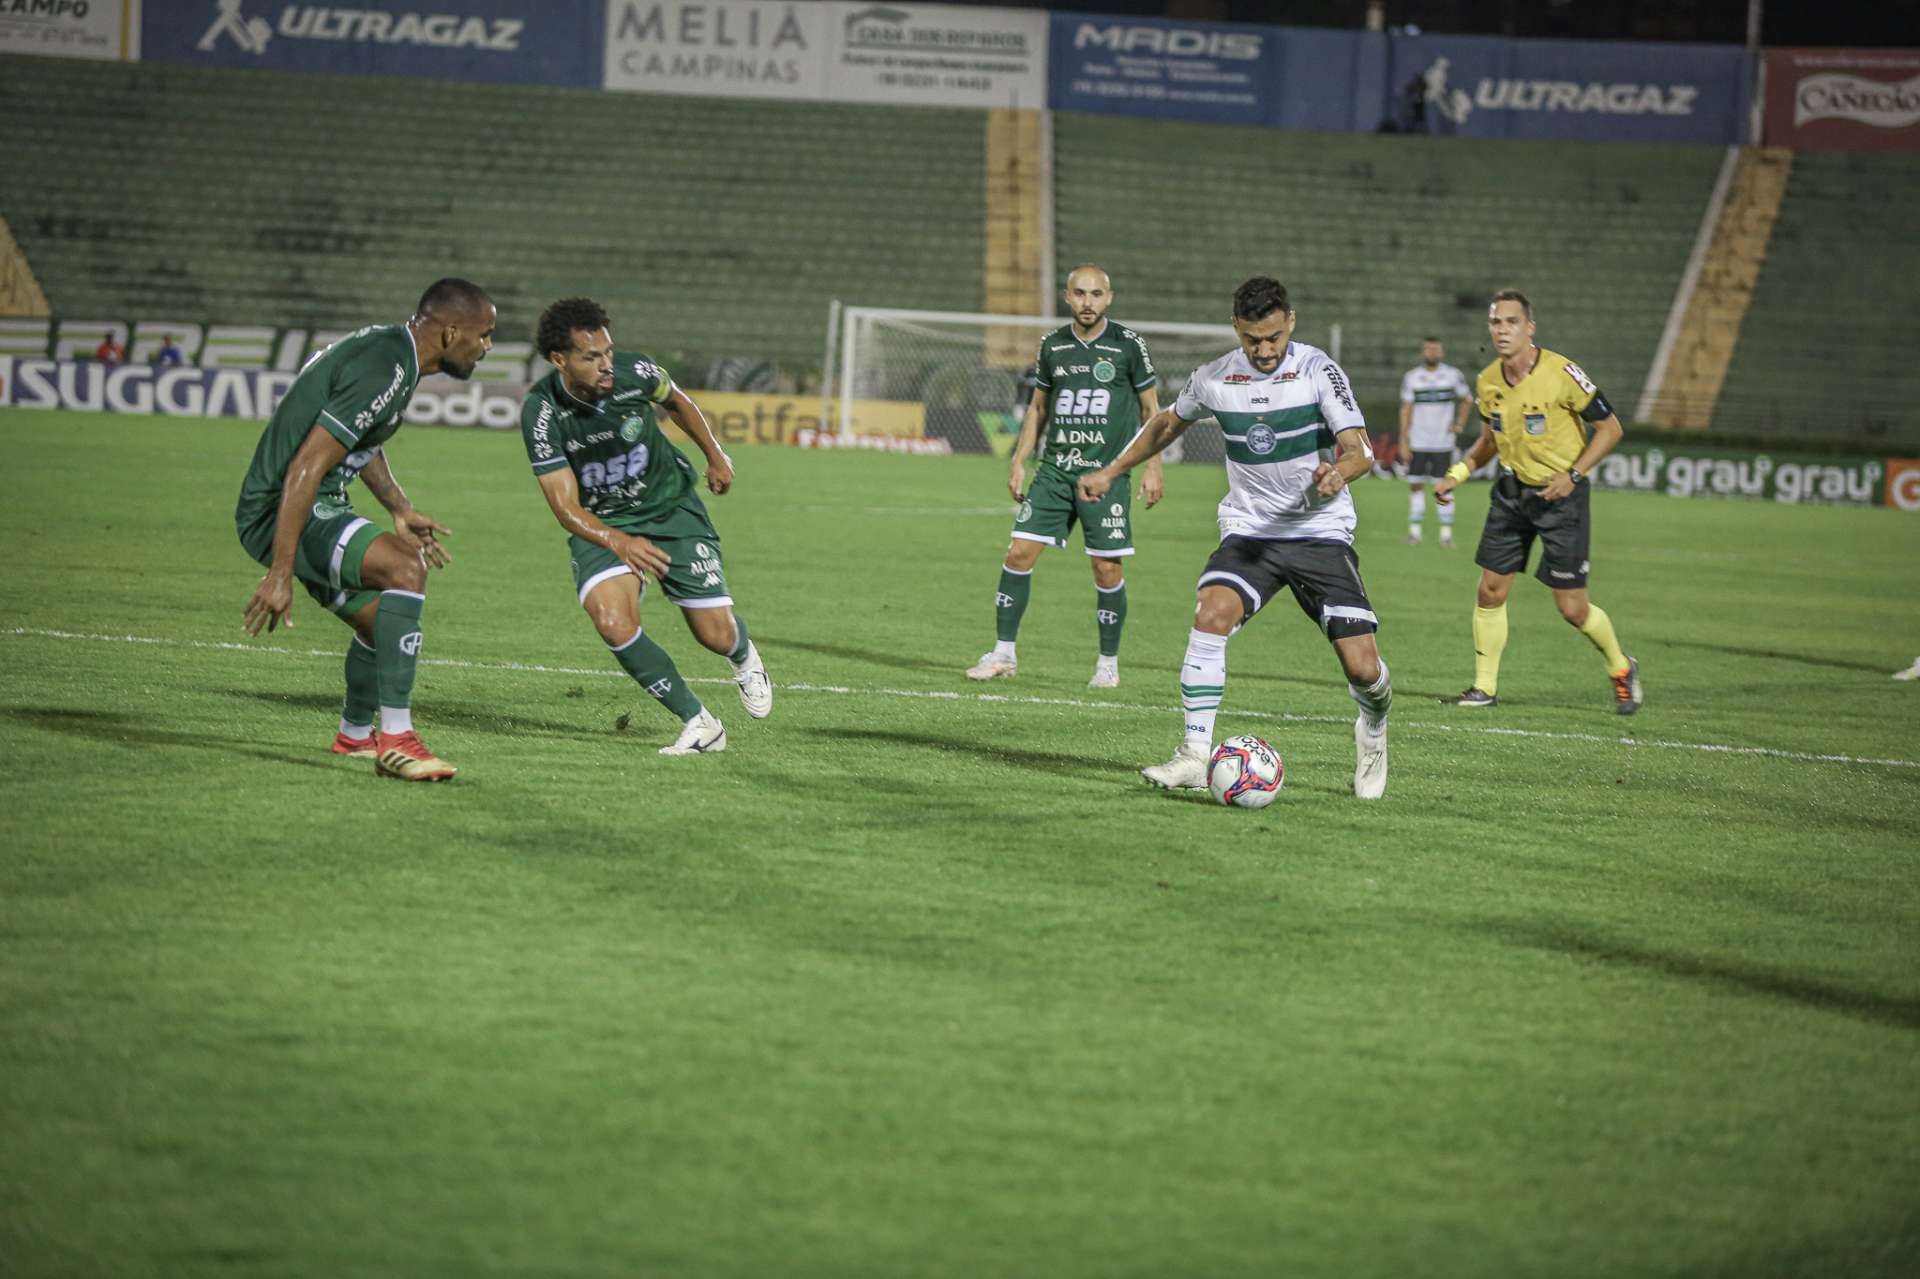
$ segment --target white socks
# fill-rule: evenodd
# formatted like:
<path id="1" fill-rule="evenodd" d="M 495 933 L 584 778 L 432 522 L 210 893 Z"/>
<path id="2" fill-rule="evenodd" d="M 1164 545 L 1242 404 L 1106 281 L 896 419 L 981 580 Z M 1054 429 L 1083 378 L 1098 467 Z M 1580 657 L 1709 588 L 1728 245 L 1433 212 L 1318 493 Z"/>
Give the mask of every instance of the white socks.
<path id="1" fill-rule="evenodd" d="M 1380 673 L 1376 681 L 1365 688 L 1349 683 L 1349 693 L 1360 709 L 1365 730 L 1369 736 L 1377 736 L 1384 732 L 1392 700 L 1390 673 L 1383 659 L 1380 664 Z"/>
<path id="2" fill-rule="evenodd" d="M 1180 685 L 1184 718 L 1185 746 L 1203 751 L 1211 751 L 1215 720 L 1224 690 L 1227 637 L 1193 628 L 1180 673 Z"/>

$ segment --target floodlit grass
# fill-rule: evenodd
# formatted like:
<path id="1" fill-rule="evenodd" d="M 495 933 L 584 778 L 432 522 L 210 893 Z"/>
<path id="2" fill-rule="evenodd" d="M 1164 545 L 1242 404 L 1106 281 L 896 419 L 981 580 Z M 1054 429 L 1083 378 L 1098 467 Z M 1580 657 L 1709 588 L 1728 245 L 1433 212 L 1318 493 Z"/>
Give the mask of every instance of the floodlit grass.
<path id="1" fill-rule="evenodd" d="M 1351 800 L 1352 707 L 1325 641 L 1284 599 L 1233 640 L 1221 728 L 1275 741 L 1290 769 L 1280 801 L 1252 814 L 1149 791 L 1134 773 L 1177 743 L 1175 675 L 1224 477 L 1215 467 L 1172 467 L 1168 502 L 1141 516 L 1120 690 L 1091 692 L 1094 590 L 1078 549 L 1042 560 L 1015 680 L 981 689 L 959 674 L 991 641 L 992 588 L 1009 521 L 998 460 L 745 450 L 735 493 L 712 501 L 735 594 L 779 687 L 774 717 L 756 723 L 664 604 L 644 618 L 731 730 L 725 756 L 661 760 L 676 725 L 617 670 L 575 604 L 564 548 L 512 435 L 409 429 L 390 451 L 417 503 L 454 527 L 456 563 L 431 582 L 416 713 L 426 741 L 463 771 L 446 787 L 378 783 L 368 763 L 329 757 L 346 630 L 296 593 L 295 629 L 248 642 L 238 622 L 258 572 L 235 543 L 230 514 L 256 425 L 13 412 L 0 417 L 9 491 L 0 530 L 0 1270 L 11 1275 L 1896 1275 L 1920 1270 L 1920 687 L 1886 679 L 1920 650 L 1919 523 L 1899 513 L 1596 495 L 1595 590 L 1645 674 L 1644 713 L 1616 718 L 1599 659 L 1532 581 L 1516 585 L 1501 707 L 1472 717 L 1434 703 L 1470 680 L 1471 552 L 1487 493 L 1469 489 L 1455 552 L 1405 545 L 1401 485 L 1363 483 L 1359 550 L 1397 687 L 1388 799 Z"/>

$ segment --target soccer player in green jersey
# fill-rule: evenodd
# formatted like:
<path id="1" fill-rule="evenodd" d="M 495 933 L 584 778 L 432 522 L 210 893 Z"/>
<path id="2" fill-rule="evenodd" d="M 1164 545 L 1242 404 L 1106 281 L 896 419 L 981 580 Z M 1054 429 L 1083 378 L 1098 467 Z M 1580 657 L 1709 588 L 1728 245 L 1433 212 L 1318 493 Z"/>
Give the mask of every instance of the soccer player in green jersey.
<path id="1" fill-rule="evenodd" d="M 466 280 L 448 278 L 429 286 L 407 324 L 364 328 L 328 347 L 303 367 L 262 434 L 240 494 L 235 519 L 242 546 L 268 570 L 245 607 L 244 628 L 250 636 L 290 621 L 292 579 L 298 577 L 312 598 L 354 629 L 346 657 L 346 695 L 333 752 L 374 759 L 377 774 L 412 781 L 444 781 L 456 771 L 426 748 L 413 729 L 409 704 L 422 637 L 420 622 L 428 567 L 443 567 L 451 558 L 437 539 L 450 531 L 413 507 L 395 478 L 384 452 L 421 377 L 436 372 L 465 380 L 491 348 L 496 314 L 486 292 Z M 346 488 L 357 476 L 392 515 L 395 530 L 385 533 L 354 512 Z"/>
<path id="2" fill-rule="evenodd" d="M 735 615 L 721 560 L 720 539 L 696 490 L 695 470 L 659 429 L 654 412 L 663 409 L 706 455 L 706 487 L 717 496 L 732 486 L 734 470 L 697 405 L 644 354 L 614 350 L 606 311 L 587 297 L 555 301 L 539 318 L 536 347 L 555 369 L 534 385 L 522 403 L 522 431 L 530 461 L 548 505 L 566 533 L 578 599 L 618 662 L 646 691 L 682 721 L 682 733 L 659 753 L 675 756 L 722 751 L 728 743 L 725 728 L 689 689 L 668 654 L 642 630 L 639 609 L 645 576 L 659 583 L 668 601 L 679 606 L 697 642 L 729 659 L 743 706 L 753 718 L 766 718 L 772 707 L 772 686 L 743 621 Z"/>
<path id="3" fill-rule="evenodd" d="M 1013 677 L 1017 671 L 1016 636 L 1029 599 L 1032 574 L 1043 547 L 1065 547 L 1074 524 L 1079 523 L 1095 581 L 1098 652 L 1091 688 L 1119 686 L 1117 657 L 1128 606 L 1121 560 L 1132 555 L 1131 478 L 1123 478 L 1098 502 L 1080 502 L 1073 490 L 1077 476 L 1094 471 L 1116 456 L 1158 407 L 1157 377 L 1145 343 L 1137 334 L 1106 319 L 1113 297 L 1110 279 L 1099 266 L 1084 263 L 1069 274 L 1064 297 L 1073 321 L 1041 338 L 1035 365 L 1035 385 L 1011 459 L 1008 488 L 1019 507 L 996 593 L 996 645 L 965 673 L 974 681 Z M 1149 509 L 1165 495 L 1162 464 L 1156 456 L 1142 470 L 1141 495 Z M 1037 445 L 1042 451 L 1030 488 L 1026 486 L 1025 465 Z"/>

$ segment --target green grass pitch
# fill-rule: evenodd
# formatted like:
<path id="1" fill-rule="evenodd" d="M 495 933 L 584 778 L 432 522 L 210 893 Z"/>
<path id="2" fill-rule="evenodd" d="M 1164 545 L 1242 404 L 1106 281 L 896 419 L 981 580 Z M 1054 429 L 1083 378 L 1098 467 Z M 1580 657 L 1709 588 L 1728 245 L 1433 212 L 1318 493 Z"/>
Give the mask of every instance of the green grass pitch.
<path id="1" fill-rule="evenodd" d="M 970 687 L 960 673 L 991 641 L 992 588 L 1009 521 L 1001 461 L 745 449 L 734 493 L 712 501 L 733 588 L 779 688 L 773 718 L 756 723 L 664 604 L 644 616 L 731 730 L 723 757 L 661 760 L 675 725 L 616 669 L 574 601 L 563 544 L 512 434 L 409 429 L 389 451 L 413 499 L 454 528 L 455 563 L 431 581 L 415 714 L 428 743 L 463 770 L 449 786 L 401 786 L 330 755 L 346 630 L 296 593 L 295 629 L 248 642 L 238 623 L 258 572 L 235 543 L 230 510 L 258 425 L 15 412 L 0 417 L 7 486 L 0 530 L 0 1272 L 17 1276 L 626 1276 L 1913 1275 L 1920 1262 L 1920 686 L 1886 678 L 1920 651 L 1919 522 L 1900 513 L 1597 495 L 1594 592 L 1642 665 L 1649 702 L 1633 721 L 1612 716 L 1601 662 L 1532 580 L 1516 583 L 1500 708 L 1471 719 L 1434 702 L 1470 680 L 1471 555 L 1487 490 L 1465 493 L 1458 551 L 1404 546 L 1404 487 L 1363 482 L 1359 550 L 1397 688 L 1387 800 L 1351 800 L 1352 707 L 1325 641 L 1284 599 L 1233 640 L 1220 731 L 1272 739 L 1289 766 L 1280 801 L 1254 814 L 1151 792 L 1135 774 L 1177 742 L 1175 675 L 1224 477 L 1216 467 L 1171 467 L 1169 500 L 1139 517 L 1120 690 L 1091 692 L 1094 591 L 1079 548 L 1042 559 L 1014 682 Z"/>

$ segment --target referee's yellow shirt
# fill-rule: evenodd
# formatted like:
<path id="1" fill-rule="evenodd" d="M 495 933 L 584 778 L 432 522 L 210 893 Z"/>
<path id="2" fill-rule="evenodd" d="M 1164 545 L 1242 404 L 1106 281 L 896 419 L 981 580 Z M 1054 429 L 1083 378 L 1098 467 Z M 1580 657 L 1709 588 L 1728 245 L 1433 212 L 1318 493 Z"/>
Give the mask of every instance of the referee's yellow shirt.
<path id="1" fill-rule="evenodd" d="M 1579 366 L 1556 352 L 1538 347 L 1538 357 L 1530 373 L 1516 385 L 1508 385 L 1498 359 L 1479 372 L 1476 387 L 1476 406 L 1482 419 L 1492 431 L 1501 463 L 1513 472 L 1522 484 L 1539 487 L 1573 464 L 1585 448 L 1588 434 L 1582 415 L 1591 408 L 1607 408 L 1594 383 Z"/>

